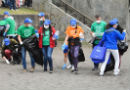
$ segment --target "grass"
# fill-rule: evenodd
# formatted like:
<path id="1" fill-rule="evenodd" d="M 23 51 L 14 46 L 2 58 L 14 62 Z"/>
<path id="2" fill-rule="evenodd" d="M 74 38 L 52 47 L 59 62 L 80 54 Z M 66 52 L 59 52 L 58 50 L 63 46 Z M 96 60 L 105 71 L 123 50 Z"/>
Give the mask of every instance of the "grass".
<path id="1" fill-rule="evenodd" d="M 35 15 L 39 13 L 39 12 L 29 8 L 20 8 L 15 11 L 13 11 L 8 8 L 0 8 L 0 15 L 3 15 L 4 11 L 6 11 L 10 12 L 11 15 L 22 15 L 20 14 L 25 15 L 33 15 L 31 14 Z"/>

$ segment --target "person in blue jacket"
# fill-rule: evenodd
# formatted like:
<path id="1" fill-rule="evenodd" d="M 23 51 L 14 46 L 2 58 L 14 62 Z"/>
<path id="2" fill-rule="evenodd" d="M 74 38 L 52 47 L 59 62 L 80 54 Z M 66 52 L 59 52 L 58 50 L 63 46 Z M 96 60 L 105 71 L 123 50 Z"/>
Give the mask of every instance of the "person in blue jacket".
<path id="1" fill-rule="evenodd" d="M 118 75 L 120 71 L 119 68 L 119 55 L 117 43 L 118 40 L 124 40 L 125 39 L 126 31 L 125 29 L 122 34 L 117 30 L 116 29 L 118 25 L 118 19 L 114 19 L 109 22 L 110 26 L 110 28 L 106 30 L 102 38 L 102 39 L 99 44 L 100 46 L 103 42 L 104 48 L 105 46 L 107 50 L 106 53 L 105 60 L 102 65 L 100 70 L 100 74 L 101 76 L 105 74 L 104 73 L 107 63 L 109 59 L 110 54 L 112 54 L 115 60 L 114 73 L 114 75 Z"/>

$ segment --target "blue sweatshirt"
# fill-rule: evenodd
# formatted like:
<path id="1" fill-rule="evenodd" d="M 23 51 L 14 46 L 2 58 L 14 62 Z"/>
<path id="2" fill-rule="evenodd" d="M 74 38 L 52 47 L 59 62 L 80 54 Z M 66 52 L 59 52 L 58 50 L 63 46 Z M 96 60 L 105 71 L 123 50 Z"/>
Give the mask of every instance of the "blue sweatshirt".
<path id="1" fill-rule="evenodd" d="M 126 33 L 124 31 L 122 34 L 114 28 L 109 28 L 111 29 L 107 29 L 104 34 L 100 43 L 98 44 L 104 43 L 104 46 L 108 49 L 114 49 L 114 50 L 118 49 L 117 42 L 119 40 L 124 40 L 125 38 Z"/>

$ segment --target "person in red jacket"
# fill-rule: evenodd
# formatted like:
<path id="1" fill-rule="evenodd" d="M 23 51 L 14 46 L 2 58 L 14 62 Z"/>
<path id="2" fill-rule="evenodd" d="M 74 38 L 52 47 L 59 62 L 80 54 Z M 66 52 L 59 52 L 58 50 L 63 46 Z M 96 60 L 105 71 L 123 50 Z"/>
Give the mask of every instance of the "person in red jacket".
<path id="1" fill-rule="evenodd" d="M 44 25 L 41 27 L 40 28 L 38 32 L 39 34 L 39 48 L 42 48 L 42 50 L 44 58 L 44 72 L 47 72 L 47 65 L 49 62 L 50 72 L 51 74 L 53 71 L 53 66 L 52 55 L 53 49 L 55 46 L 55 37 L 54 39 L 55 32 L 56 32 L 54 27 L 52 26 L 51 25 L 51 21 L 47 19 L 44 21 Z"/>

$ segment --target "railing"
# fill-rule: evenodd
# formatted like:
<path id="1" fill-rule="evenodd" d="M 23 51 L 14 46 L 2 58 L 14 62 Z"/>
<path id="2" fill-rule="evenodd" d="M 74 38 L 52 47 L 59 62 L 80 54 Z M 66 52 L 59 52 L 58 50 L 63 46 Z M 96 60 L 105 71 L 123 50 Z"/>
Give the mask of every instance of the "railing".
<path id="1" fill-rule="evenodd" d="M 89 17 L 90 16 L 85 15 L 78 10 L 77 10 L 62 0 L 52 0 L 52 3 L 64 10 L 64 11 L 77 19 L 83 23 L 89 26 L 90 28 L 91 26 L 91 25 L 94 20 Z"/>

